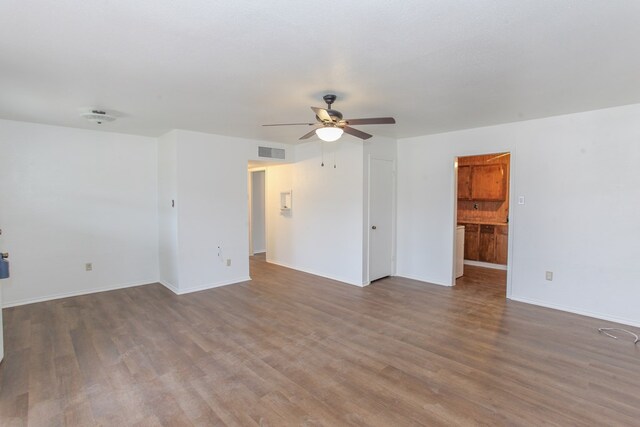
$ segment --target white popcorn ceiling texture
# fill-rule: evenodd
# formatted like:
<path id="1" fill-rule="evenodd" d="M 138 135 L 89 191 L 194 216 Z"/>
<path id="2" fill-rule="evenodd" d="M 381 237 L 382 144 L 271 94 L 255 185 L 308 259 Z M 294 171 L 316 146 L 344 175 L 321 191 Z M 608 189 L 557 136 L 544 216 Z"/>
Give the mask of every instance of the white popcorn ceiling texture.
<path id="1" fill-rule="evenodd" d="M 89 107 L 101 107 L 120 116 L 116 122 L 99 126 L 107 131 L 156 136 L 174 128 L 292 143 L 303 133 L 299 127 L 263 128 L 262 123 L 303 122 L 314 120 L 309 105 L 323 107 L 322 94 L 337 93 L 335 107 L 348 118 L 394 116 L 398 125 L 363 126 L 357 128 L 375 135 L 401 138 L 609 107 L 640 102 L 640 2 L 633 0 L 502 0 L 430 0 L 286 1 L 138 0 L 134 1 L 4 0 L 0 6 L 0 118 L 87 128 L 98 127 L 78 117 Z"/>

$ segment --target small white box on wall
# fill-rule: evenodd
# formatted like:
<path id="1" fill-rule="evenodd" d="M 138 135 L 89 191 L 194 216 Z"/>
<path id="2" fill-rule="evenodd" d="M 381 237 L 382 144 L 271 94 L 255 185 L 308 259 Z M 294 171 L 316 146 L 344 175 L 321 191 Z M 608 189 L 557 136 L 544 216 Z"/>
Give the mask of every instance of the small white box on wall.
<path id="1" fill-rule="evenodd" d="M 292 193 L 290 189 L 289 191 L 285 191 L 280 193 L 280 208 L 281 212 L 286 212 L 291 211 L 292 205 Z"/>

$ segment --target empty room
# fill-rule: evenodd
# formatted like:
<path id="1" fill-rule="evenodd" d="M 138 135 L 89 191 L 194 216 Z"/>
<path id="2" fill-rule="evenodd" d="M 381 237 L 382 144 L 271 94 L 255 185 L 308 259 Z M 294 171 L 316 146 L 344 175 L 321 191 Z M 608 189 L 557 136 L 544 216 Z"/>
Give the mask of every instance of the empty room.
<path id="1" fill-rule="evenodd" d="M 637 425 L 640 421 L 640 266 L 640 220 L 640 3 L 634 0 L 408 1 L 401 2 L 144 0 L 129 2 L 6 0 L 0 6 L 0 426 L 314 426 Z"/>

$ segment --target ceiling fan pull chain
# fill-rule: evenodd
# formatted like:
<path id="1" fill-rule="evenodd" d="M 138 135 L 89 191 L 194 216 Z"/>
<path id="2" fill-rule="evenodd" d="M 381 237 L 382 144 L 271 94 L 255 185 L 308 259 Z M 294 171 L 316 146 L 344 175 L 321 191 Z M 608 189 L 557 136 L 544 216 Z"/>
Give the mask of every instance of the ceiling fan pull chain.
<path id="1" fill-rule="evenodd" d="M 334 158 L 334 170 L 336 167 L 336 155 L 337 147 L 337 143 L 335 143 L 334 146 L 333 156 Z"/>
<path id="2" fill-rule="evenodd" d="M 324 167 L 324 143 L 325 142 L 321 141 L 321 156 L 322 160 L 321 163 L 321 167 Z"/>

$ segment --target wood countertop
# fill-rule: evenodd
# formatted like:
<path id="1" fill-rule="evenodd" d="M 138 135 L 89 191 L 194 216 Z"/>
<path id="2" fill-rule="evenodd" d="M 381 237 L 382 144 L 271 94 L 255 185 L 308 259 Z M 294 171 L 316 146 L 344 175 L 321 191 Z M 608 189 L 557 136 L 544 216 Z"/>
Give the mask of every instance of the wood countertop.
<path id="1" fill-rule="evenodd" d="M 506 222 L 494 222 L 475 220 L 470 220 L 466 221 L 458 221 L 457 224 L 458 225 L 472 224 L 489 225 L 503 226 L 507 226 L 509 224 Z"/>

